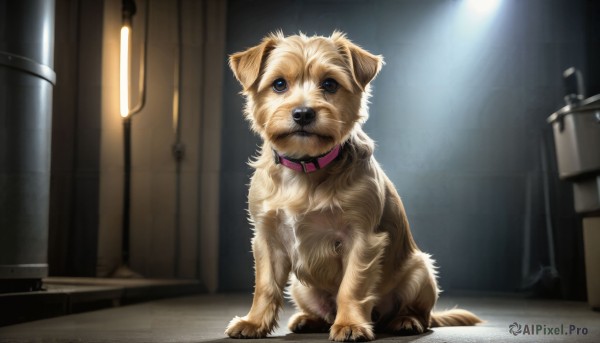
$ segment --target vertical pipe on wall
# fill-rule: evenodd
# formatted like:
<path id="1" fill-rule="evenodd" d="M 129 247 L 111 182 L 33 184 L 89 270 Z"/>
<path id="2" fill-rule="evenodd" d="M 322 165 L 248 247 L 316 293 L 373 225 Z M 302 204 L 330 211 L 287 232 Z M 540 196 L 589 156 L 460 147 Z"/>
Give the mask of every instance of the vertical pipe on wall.
<path id="1" fill-rule="evenodd" d="M 202 139 L 202 134 L 205 127 L 205 123 L 204 118 L 206 114 L 205 110 L 206 106 L 204 92 L 205 92 L 206 72 L 206 68 L 207 64 L 206 59 L 206 53 L 207 43 L 206 45 L 208 23 L 207 20 L 207 1 L 201 2 L 201 47 L 200 54 L 201 71 L 199 87 L 200 107 L 200 111 L 199 115 L 200 121 L 200 134 Z M 198 169 L 201 174 L 200 181 L 198 184 L 198 202 L 200 205 L 197 212 L 198 216 L 199 229 L 207 230 L 203 227 L 203 219 L 206 217 L 204 213 L 205 209 L 202 205 L 203 183 L 204 163 L 205 156 L 202 153 L 202 149 L 199 149 L 200 153 L 198 160 Z M 203 237 L 199 234 L 197 242 L 197 258 L 196 279 L 206 279 L 204 262 L 206 262 L 203 252 Z M 210 291 L 216 291 L 216 284 L 211 288 L 211 280 L 203 280 L 208 286 Z M 218 245 L 218 239 L 213 244 Z"/>
<path id="2" fill-rule="evenodd" d="M 175 169 L 175 188 L 174 241 L 174 258 L 173 262 L 174 266 L 174 277 L 180 277 L 181 245 L 181 178 L 182 161 L 184 154 L 184 147 L 181 140 L 181 130 L 182 126 L 181 121 L 181 91 L 183 47 L 183 43 L 182 36 L 183 32 L 182 21 L 182 2 L 179 0 L 176 2 L 177 10 L 176 8 L 177 18 L 176 22 L 177 30 L 177 35 L 176 52 L 174 68 L 173 115 L 173 124 L 175 139 L 172 149 L 176 164 Z"/>
<path id="3" fill-rule="evenodd" d="M 226 55 L 226 19 L 228 1 L 210 0 L 200 2 L 201 7 L 200 66 L 199 87 L 198 91 L 200 108 L 199 117 L 199 134 L 198 169 L 200 173 L 200 180 L 197 193 L 198 197 L 197 218 L 199 226 L 197 252 L 198 250 L 197 276 L 202 279 L 210 292 L 218 291 L 219 271 L 219 265 L 220 203 L 222 139 L 221 141 L 223 110 L 223 90 Z"/>
<path id="4" fill-rule="evenodd" d="M 0 0 L 0 237 L 0 291 L 23 290 L 33 290 L 41 286 L 41 278 L 47 276 L 48 221 L 50 177 L 50 150 L 52 103 L 52 91 L 55 80 L 54 65 L 54 18 L 55 0 Z"/>

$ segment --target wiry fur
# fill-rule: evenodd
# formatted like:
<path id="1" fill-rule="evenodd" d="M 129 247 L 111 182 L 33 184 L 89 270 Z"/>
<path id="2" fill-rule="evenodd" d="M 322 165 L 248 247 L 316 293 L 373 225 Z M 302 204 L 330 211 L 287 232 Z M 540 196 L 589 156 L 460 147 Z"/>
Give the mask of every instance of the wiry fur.
<path id="1" fill-rule="evenodd" d="M 375 329 L 397 333 L 423 333 L 429 326 L 452 325 L 473 325 L 481 321 L 470 312 L 456 309 L 440 313 L 431 313 L 439 293 L 432 258 L 418 249 L 412 237 L 402 203 L 394 187 L 373 157 L 374 143 L 362 130 L 361 125 L 368 118 L 367 106 L 371 81 L 380 70 L 383 60 L 352 43 L 342 33 L 336 32 L 330 37 L 297 35 L 285 38 L 281 33 L 268 36 L 257 46 L 231 56 L 229 65 L 242 85 L 246 100 L 245 115 L 254 131 L 262 136 L 264 142 L 259 155 L 251 164 L 255 169 L 249 192 L 249 215 L 255 231 L 252 243 L 255 262 L 256 282 L 253 304 L 247 316 L 234 318 L 227 327 L 226 334 L 238 338 L 258 338 L 270 334 L 276 325 L 278 312 L 283 303 L 284 290 L 289 281 L 289 293 L 298 310 L 287 326 L 294 332 L 329 332 L 331 341 L 373 340 Z M 339 159 L 325 168 L 310 174 L 300 173 L 276 164 L 273 158 L 273 151 L 295 158 L 322 155 L 338 144 L 343 145 Z M 301 106 L 313 108 L 317 116 L 304 135 L 295 134 L 297 126 L 291 118 L 292 110 Z M 324 91 L 320 84 L 328 77 L 339 82 L 339 89 L 333 93 Z M 287 81 L 288 89 L 276 93 L 271 86 L 280 77 Z"/>

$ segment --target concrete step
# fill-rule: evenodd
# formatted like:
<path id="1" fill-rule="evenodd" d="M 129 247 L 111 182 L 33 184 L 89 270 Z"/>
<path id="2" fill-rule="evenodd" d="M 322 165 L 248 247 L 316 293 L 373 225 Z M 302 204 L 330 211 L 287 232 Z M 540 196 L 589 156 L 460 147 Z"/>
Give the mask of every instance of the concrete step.
<path id="1" fill-rule="evenodd" d="M 202 293 L 206 290 L 198 280 L 163 279 L 130 279 L 98 278 L 50 277 L 43 280 L 43 291 L 8 293 L 0 294 L 0 326 L 13 324 L 46 318 L 136 303 L 150 300 Z"/>

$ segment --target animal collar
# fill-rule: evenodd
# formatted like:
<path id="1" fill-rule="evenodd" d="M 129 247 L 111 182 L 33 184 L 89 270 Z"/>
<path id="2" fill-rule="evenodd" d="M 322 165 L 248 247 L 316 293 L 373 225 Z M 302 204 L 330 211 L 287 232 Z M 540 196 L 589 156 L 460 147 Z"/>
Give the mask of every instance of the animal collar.
<path id="1" fill-rule="evenodd" d="M 275 163 L 280 164 L 295 171 L 300 172 L 306 173 L 306 174 L 314 172 L 325 167 L 335 160 L 339 155 L 341 151 L 341 145 L 337 144 L 333 149 L 326 153 L 322 155 L 315 157 L 311 157 L 304 159 L 294 159 L 281 155 L 273 149 Z"/>

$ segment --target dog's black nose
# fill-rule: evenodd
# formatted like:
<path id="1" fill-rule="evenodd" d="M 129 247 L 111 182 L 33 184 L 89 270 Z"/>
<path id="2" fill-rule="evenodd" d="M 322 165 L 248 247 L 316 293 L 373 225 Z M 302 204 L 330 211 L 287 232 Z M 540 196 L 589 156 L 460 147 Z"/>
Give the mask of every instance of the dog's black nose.
<path id="1" fill-rule="evenodd" d="M 293 110 L 292 113 L 293 120 L 299 125 L 301 126 L 305 126 L 311 123 L 315 120 L 316 116 L 315 110 L 309 107 L 298 107 Z"/>

